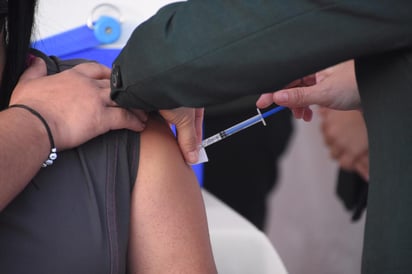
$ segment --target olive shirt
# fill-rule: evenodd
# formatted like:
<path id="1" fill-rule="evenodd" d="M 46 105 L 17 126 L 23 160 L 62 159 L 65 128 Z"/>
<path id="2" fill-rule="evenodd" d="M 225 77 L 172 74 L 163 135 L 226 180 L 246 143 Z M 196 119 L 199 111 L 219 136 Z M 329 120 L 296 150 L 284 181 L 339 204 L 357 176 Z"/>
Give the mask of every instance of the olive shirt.
<path id="1" fill-rule="evenodd" d="M 11 274 L 43 274 L 47 273 L 72 274 L 126 274 L 127 251 L 129 235 L 131 193 L 137 174 L 139 146 L 139 134 L 126 130 L 117 130 L 102 135 L 76 148 L 58 152 L 58 158 L 51 166 L 41 169 L 28 185 L 0 214 L 0 273 Z M 46 62 L 49 74 L 71 67 L 81 60 L 64 61 L 49 58 L 37 52 Z"/>
<path id="2" fill-rule="evenodd" d="M 165 6 L 158 13 L 138 27 L 113 65 L 112 82 L 112 97 L 120 104 L 149 110 L 182 106 L 206 106 L 227 101 L 247 95 L 273 91 L 298 78 L 348 59 L 356 58 L 356 71 L 369 137 L 371 165 L 367 220 L 362 269 L 362 273 L 412 273 L 412 108 L 412 2 L 408 0 L 348 0 L 344 1 L 322 0 L 282 0 L 262 1 L 236 0 L 232 1 L 210 0 L 190 0 Z"/>

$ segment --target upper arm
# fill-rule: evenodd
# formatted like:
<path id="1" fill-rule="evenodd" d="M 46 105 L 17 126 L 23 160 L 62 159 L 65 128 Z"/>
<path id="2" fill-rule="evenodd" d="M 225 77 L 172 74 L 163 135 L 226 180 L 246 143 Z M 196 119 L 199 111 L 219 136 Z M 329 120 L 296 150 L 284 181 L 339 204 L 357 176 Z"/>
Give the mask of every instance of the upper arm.
<path id="1" fill-rule="evenodd" d="M 412 29 L 411 2 L 403 0 L 388 0 L 380 1 L 334 0 L 322 1 L 302 0 L 288 1 L 280 0 L 264 1 L 260 0 L 252 1 L 243 0 L 229 1 L 210 0 L 208 1 L 183 1 L 178 4 L 166 7 L 137 27 L 115 62 L 115 67 L 119 73 L 122 85 L 112 89 L 112 97 L 122 106 L 151 109 L 162 109 L 183 106 L 202 107 L 233 100 L 246 95 L 266 93 L 279 89 L 294 80 L 349 59 L 411 47 L 412 43 Z"/>
<path id="2" fill-rule="evenodd" d="M 202 198 L 195 174 L 189 165 L 185 163 L 175 139 L 167 125 L 158 118 L 150 118 L 147 127 L 141 134 L 141 142 L 139 166 L 136 182 L 132 193 L 131 228 L 129 252 L 129 267 L 132 273 L 215 273 L 215 268 L 212 256 L 205 212 Z"/>

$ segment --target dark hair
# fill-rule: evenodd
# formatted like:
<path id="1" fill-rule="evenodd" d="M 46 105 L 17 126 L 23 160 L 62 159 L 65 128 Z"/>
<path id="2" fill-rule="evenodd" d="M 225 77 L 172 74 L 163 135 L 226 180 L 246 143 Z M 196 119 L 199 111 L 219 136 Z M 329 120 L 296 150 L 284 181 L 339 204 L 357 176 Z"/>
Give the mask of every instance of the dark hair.
<path id="1" fill-rule="evenodd" d="M 0 14 L 2 15 L 6 15 L 8 11 L 8 2 L 6 0 L 2 0 L 1 2 L 0 0 Z"/>
<path id="2" fill-rule="evenodd" d="M 34 16 L 37 0 L 7 0 L 8 13 L 4 32 L 4 36 L 6 43 L 6 61 L 0 88 L 0 110 L 7 108 L 11 94 L 18 81 L 19 78 L 24 71 L 27 65 L 28 56 L 33 25 L 34 25 Z"/>

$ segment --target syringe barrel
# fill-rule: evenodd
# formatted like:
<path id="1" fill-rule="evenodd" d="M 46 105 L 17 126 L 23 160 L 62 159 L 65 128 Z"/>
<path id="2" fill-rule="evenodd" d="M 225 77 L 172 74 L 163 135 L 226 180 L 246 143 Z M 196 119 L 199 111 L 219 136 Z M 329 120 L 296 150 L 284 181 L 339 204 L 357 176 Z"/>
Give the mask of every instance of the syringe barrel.
<path id="1" fill-rule="evenodd" d="M 249 127 L 257 123 L 261 122 L 263 118 L 262 117 L 260 114 L 258 114 L 254 116 L 235 125 L 225 130 L 226 135 L 229 136 L 240 131 Z"/>
<path id="2" fill-rule="evenodd" d="M 212 136 L 207 138 L 202 141 L 202 147 L 206 147 L 219 141 L 223 139 L 221 132 L 219 133 L 218 133 Z"/>

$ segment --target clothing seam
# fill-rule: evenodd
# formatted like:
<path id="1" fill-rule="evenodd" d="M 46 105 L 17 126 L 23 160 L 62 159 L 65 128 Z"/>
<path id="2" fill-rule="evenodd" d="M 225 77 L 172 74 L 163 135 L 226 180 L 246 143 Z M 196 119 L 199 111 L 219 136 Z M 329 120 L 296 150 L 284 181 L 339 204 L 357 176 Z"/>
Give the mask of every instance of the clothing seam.
<path id="1" fill-rule="evenodd" d="M 109 146 L 108 151 L 106 185 L 106 209 L 108 237 L 108 243 L 110 270 L 110 274 L 114 274 L 118 272 L 118 268 L 119 264 L 118 259 L 117 233 L 117 229 L 116 202 L 116 188 L 115 186 L 116 182 L 115 177 L 117 164 L 118 150 L 118 138 L 115 139 L 114 151 L 112 151 L 113 147 Z"/>

